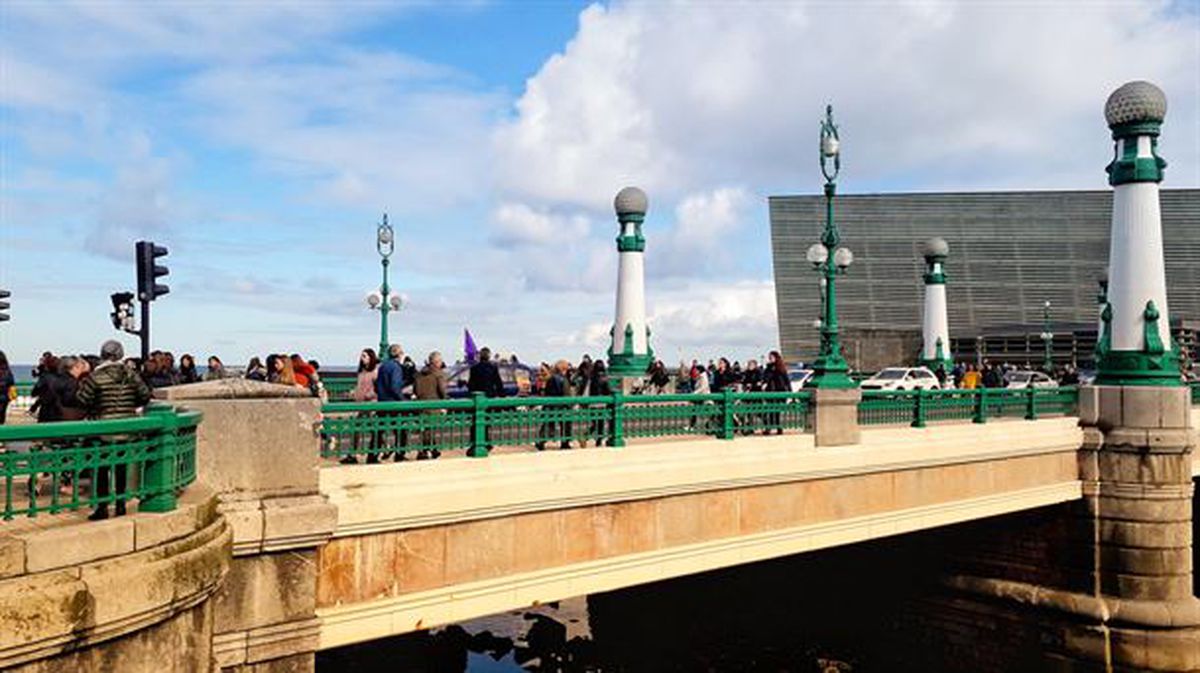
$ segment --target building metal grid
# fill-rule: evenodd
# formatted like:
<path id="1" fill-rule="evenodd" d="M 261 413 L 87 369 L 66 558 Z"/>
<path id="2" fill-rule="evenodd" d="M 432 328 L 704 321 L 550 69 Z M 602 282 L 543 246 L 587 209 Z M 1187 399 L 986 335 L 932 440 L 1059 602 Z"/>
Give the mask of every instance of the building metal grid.
<path id="1" fill-rule="evenodd" d="M 855 264 L 839 282 L 838 310 L 844 328 L 907 331 L 920 330 L 924 265 L 919 254 L 922 242 L 936 235 L 946 239 L 952 248 L 946 265 L 951 339 L 974 338 L 992 328 L 1024 325 L 1040 332 L 1044 301 L 1051 300 L 1054 323 L 1092 325 L 1097 319 L 1097 279 L 1107 263 L 1113 194 L 1110 190 L 838 195 L 836 215 L 845 245 L 855 251 Z M 805 259 L 805 251 L 818 238 L 824 218 L 824 196 L 771 196 L 769 206 L 780 341 L 785 358 L 807 361 L 818 345 L 818 333 L 813 323 L 820 311 L 818 280 Z M 1161 193 L 1169 308 L 1173 320 L 1200 320 L 1200 189 L 1165 189 Z"/>

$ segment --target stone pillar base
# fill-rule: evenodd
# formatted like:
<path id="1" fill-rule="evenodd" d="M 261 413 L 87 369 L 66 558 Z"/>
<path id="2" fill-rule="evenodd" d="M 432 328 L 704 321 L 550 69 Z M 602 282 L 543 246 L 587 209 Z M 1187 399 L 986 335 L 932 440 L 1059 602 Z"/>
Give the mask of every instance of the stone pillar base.
<path id="1" fill-rule="evenodd" d="M 861 391 L 857 389 L 814 389 L 813 394 L 813 412 L 811 417 L 816 447 L 827 446 L 851 445 L 859 443 L 861 434 L 858 422 L 858 406 L 862 396 Z"/>
<path id="2" fill-rule="evenodd" d="M 1165 672 L 1194 673 L 1200 670 L 1200 601 L 1194 598 L 1170 603 L 1111 601 L 1073 592 L 1062 592 L 1022 583 L 958 576 L 948 578 L 946 592 L 922 599 L 906 612 L 901 629 L 905 661 L 948 673 L 1055 672 Z"/>
<path id="3" fill-rule="evenodd" d="M 961 671 L 1118 671 L 1200 673 L 1200 600 L 1193 593 L 1193 508 L 1192 453 L 1195 441 L 1189 390 L 1183 387 L 1089 386 L 1080 389 L 1079 416 L 1084 435 L 1077 459 L 1084 500 L 1067 509 L 1045 514 L 1062 518 L 1042 532 L 1027 522 L 1019 530 L 995 531 L 1010 541 L 990 547 L 986 539 L 960 551 L 956 564 L 965 568 L 945 578 L 945 592 L 921 602 L 903 625 L 914 629 L 911 639 L 932 658 Z M 1025 554 L 1025 548 L 1043 548 L 1039 554 Z"/>

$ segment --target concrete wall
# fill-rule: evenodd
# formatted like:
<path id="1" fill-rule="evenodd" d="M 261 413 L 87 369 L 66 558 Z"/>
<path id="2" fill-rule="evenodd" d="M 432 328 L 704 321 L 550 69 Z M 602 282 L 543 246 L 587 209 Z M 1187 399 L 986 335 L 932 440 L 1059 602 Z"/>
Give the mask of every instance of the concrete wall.
<path id="1" fill-rule="evenodd" d="M 321 648 L 334 647 L 574 596 L 1077 499 L 1080 494 L 1075 452 L 1081 439 L 1074 419 L 1048 419 L 1034 422 L 1021 421 L 864 430 L 861 445 L 815 448 L 811 435 L 678 442 L 621 449 L 496 456 L 489 459 L 333 468 L 322 471 L 321 488 L 340 509 L 335 538 L 318 551 L 317 605 L 322 621 Z M 1015 448 L 1011 438 L 1019 431 L 1024 440 Z"/>

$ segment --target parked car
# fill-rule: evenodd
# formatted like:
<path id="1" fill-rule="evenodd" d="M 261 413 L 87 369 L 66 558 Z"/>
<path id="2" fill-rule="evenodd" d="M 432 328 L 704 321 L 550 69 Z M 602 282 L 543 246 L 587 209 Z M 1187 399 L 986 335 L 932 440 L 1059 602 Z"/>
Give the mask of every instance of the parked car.
<path id="1" fill-rule="evenodd" d="M 940 385 L 935 375 L 927 367 L 890 367 L 882 370 L 861 382 L 859 387 L 863 390 L 903 391 L 907 390 L 935 390 L 940 389 Z"/>
<path id="2" fill-rule="evenodd" d="M 1045 373 L 1036 371 L 1016 371 L 1011 373 L 1006 377 L 1007 383 L 1006 388 L 1011 389 L 1046 388 L 1053 388 L 1058 386 L 1057 382 Z"/>
<path id="3" fill-rule="evenodd" d="M 803 389 L 805 385 L 813 375 L 813 371 L 809 369 L 793 369 L 788 371 L 788 375 L 792 392 L 797 392 Z"/>

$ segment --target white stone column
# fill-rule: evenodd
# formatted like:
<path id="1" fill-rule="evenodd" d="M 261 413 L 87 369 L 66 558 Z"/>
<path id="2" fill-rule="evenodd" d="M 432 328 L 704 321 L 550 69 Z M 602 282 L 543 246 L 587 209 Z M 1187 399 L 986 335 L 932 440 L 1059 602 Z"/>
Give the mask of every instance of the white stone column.
<path id="1" fill-rule="evenodd" d="M 932 369 L 943 366 L 948 373 L 953 366 L 950 350 L 950 339 L 948 323 L 948 313 L 944 264 L 949 252 L 949 247 L 946 241 L 940 238 L 931 238 L 923 244 L 922 254 L 926 263 L 926 272 L 924 276 L 924 288 L 925 292 L 922 327 L 922 351 L 919 363 Z"/>
<path id="2" fill-rule="evenodd" d="M 644 257 L 645 241 L 641 229 L 648 206 L 648 199 L 643 191 L 635 187 L 626 187 L 617 194 L 614 204 L 620 228 L 616 239 L 619 255 L 619 267 L 614 326 L 611 331 L 611 341 L 608 355 L 610 374 L 616 378 L 630 378 L 643 375 L 653 358 L 653 352 L 649 344 L 650 332 L 646 322 L 644 271 Z"/>
<path id="3" fill-rule="evenodd" d="M 1106 169 L 1114 190 L 1106 303 L 1102 311 L 1101 332 L 1097 348 L 1098 374 L 1097 383 L 1115 385 L 1176 385 L 1180 384 L 1179 353 L 1171 341 L 1158 187 L 1166 162 L 1157 156 L 1157 141 L 1166 111 L 1166 97 L 1159 88 L 1148 82 L 1136 81 L 1125 84 L 1111 94 L 1106 104 L 1105 114 L 1115 145 L 1113 160 Z"/>

